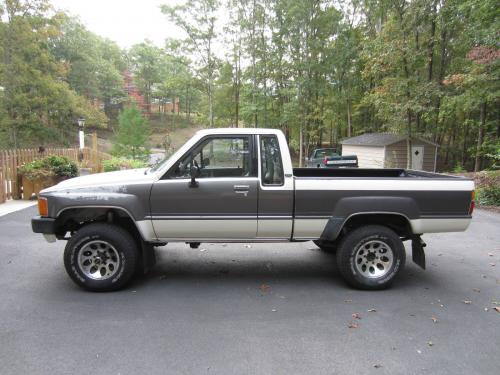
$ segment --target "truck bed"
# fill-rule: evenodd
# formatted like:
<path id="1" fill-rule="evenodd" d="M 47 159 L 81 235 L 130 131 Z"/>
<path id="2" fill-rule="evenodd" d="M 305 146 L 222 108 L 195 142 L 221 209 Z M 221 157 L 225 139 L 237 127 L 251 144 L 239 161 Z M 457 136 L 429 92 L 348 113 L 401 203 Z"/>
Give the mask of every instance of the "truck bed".
<path id="1" fill-rule="evenodd" d="M 294 168 L 293 171 L 294 176 L 298 178 L 324 178 L 333 177 L 370 178 L 398 178 L 402 177 L 411 178 L 423 178 L 446 179 L 461 179 L 461 177 L 447 175 L 429 172 L 400 169 L 386 169 L 350 168 L 340 168 L 336 169 L 324 168 Z"/>

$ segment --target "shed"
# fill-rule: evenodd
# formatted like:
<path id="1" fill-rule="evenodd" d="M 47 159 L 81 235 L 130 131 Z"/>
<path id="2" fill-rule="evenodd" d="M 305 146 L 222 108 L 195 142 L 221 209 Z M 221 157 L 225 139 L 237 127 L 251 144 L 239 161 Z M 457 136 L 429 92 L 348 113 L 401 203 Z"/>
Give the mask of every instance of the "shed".
<path id="1" fill-rule="evenodd" d="M 408 147 L 411 147 L 412 158 L 411 169 L 419 170 L 432 171 L 436 171 L 437 153 L 437 144 L 418 137 L 412 137 L 409 142 L 408 136 L 389 133 L 369 133 L 358 136 L 345 139 L 341 142 L 342 146 L 342 155 L 357 155 L 358 159 L 358 164 L 360 168 L 407 168 L 407 153 Z"/>

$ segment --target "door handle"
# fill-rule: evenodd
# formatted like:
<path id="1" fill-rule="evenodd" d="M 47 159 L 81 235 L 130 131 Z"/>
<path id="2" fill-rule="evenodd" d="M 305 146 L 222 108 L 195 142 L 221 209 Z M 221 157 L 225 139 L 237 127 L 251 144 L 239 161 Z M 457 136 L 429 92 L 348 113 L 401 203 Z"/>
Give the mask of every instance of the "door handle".
<path id="1" fill-rule="evenodd" d="M 249 185 L 234 185 L 234 192 L 237 194 L 241 194 L 245 196 L 245 198 L 248 194 L 249 190 Z"/>

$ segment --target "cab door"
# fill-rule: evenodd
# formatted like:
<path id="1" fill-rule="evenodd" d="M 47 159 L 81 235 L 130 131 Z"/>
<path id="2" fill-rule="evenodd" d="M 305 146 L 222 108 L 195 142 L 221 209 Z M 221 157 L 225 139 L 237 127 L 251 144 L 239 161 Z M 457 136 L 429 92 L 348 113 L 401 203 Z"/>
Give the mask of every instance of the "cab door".
<path id="1" fill-rule="evenodd" d="M 195 240 L 239 239 L 254 239 L 257 234 L 257 216 L 258 188 L 257 167 L 253 159 L 254 149 L 253 135 L 218 135 L 205 137 L 187 153 L 158 181 L 153 185 L 151 193 L 151 218 L 157 237 L 166 240 L 180 239 Z M 195 169 L 195 185 L 191 180 L 191 169 Z"/>

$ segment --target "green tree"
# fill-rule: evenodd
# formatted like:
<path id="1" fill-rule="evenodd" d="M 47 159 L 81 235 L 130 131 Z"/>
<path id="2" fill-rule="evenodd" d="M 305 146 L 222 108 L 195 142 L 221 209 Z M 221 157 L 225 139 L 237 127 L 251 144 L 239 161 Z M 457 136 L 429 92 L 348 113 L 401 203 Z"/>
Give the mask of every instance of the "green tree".
<path id="1" fill-rule="evenodd" d="M 60 13 L 49 17 L 50 5 L 46 0 L 6 0 L 2 8 L 3 14 L 0 24 L 0 54 L 2 61 L 0 68 L 0 84 L 3 88 L 0 113 L 3 113 L 3 119 L 0 125 L 0 141 L 7 147 L 19 147 L 23 145 L 41 144 L 48 142 L 66 141 L 69 134 L 74 138 L 74 120 L 79 116 L 86 116 L 89 125 L 104 125 L 107 120 L 103 113 L 73 91 L 65 81 L 67 70 L 64 62 L 57 60 L 48 46 L 60 35 Z"/>
<path id="2" fill-rule="evenodd" d="M 119 123 L 113 147 L 113 154 L 120 156 L 124 156 L 128 158 L 146 160 L 149 155 L 149 151 L 147 147 L 147 143 L 150 132 L 149 124 L 141 114 L 140 110 L 135 106 L 131 106 L 125 108 L 119 115 Z"/>
<path id="3" fill-rule="evenodd" d="M 216 31 L 215 27 L 218 11 L 220 4 L 218 0 L 187 0 L 185 4 L 175 6 L 163 5 L 160 9 L 187 34 L 186 47 L 192 51 L 199 60 L 198 72 L 204 84 L 208 100 L 208 119 L 211 128 L 215 125 L 214 110 L 214 79 L 216 78 L 217 62 L 214 52 L 214 43 L 216 39 Z"/>

